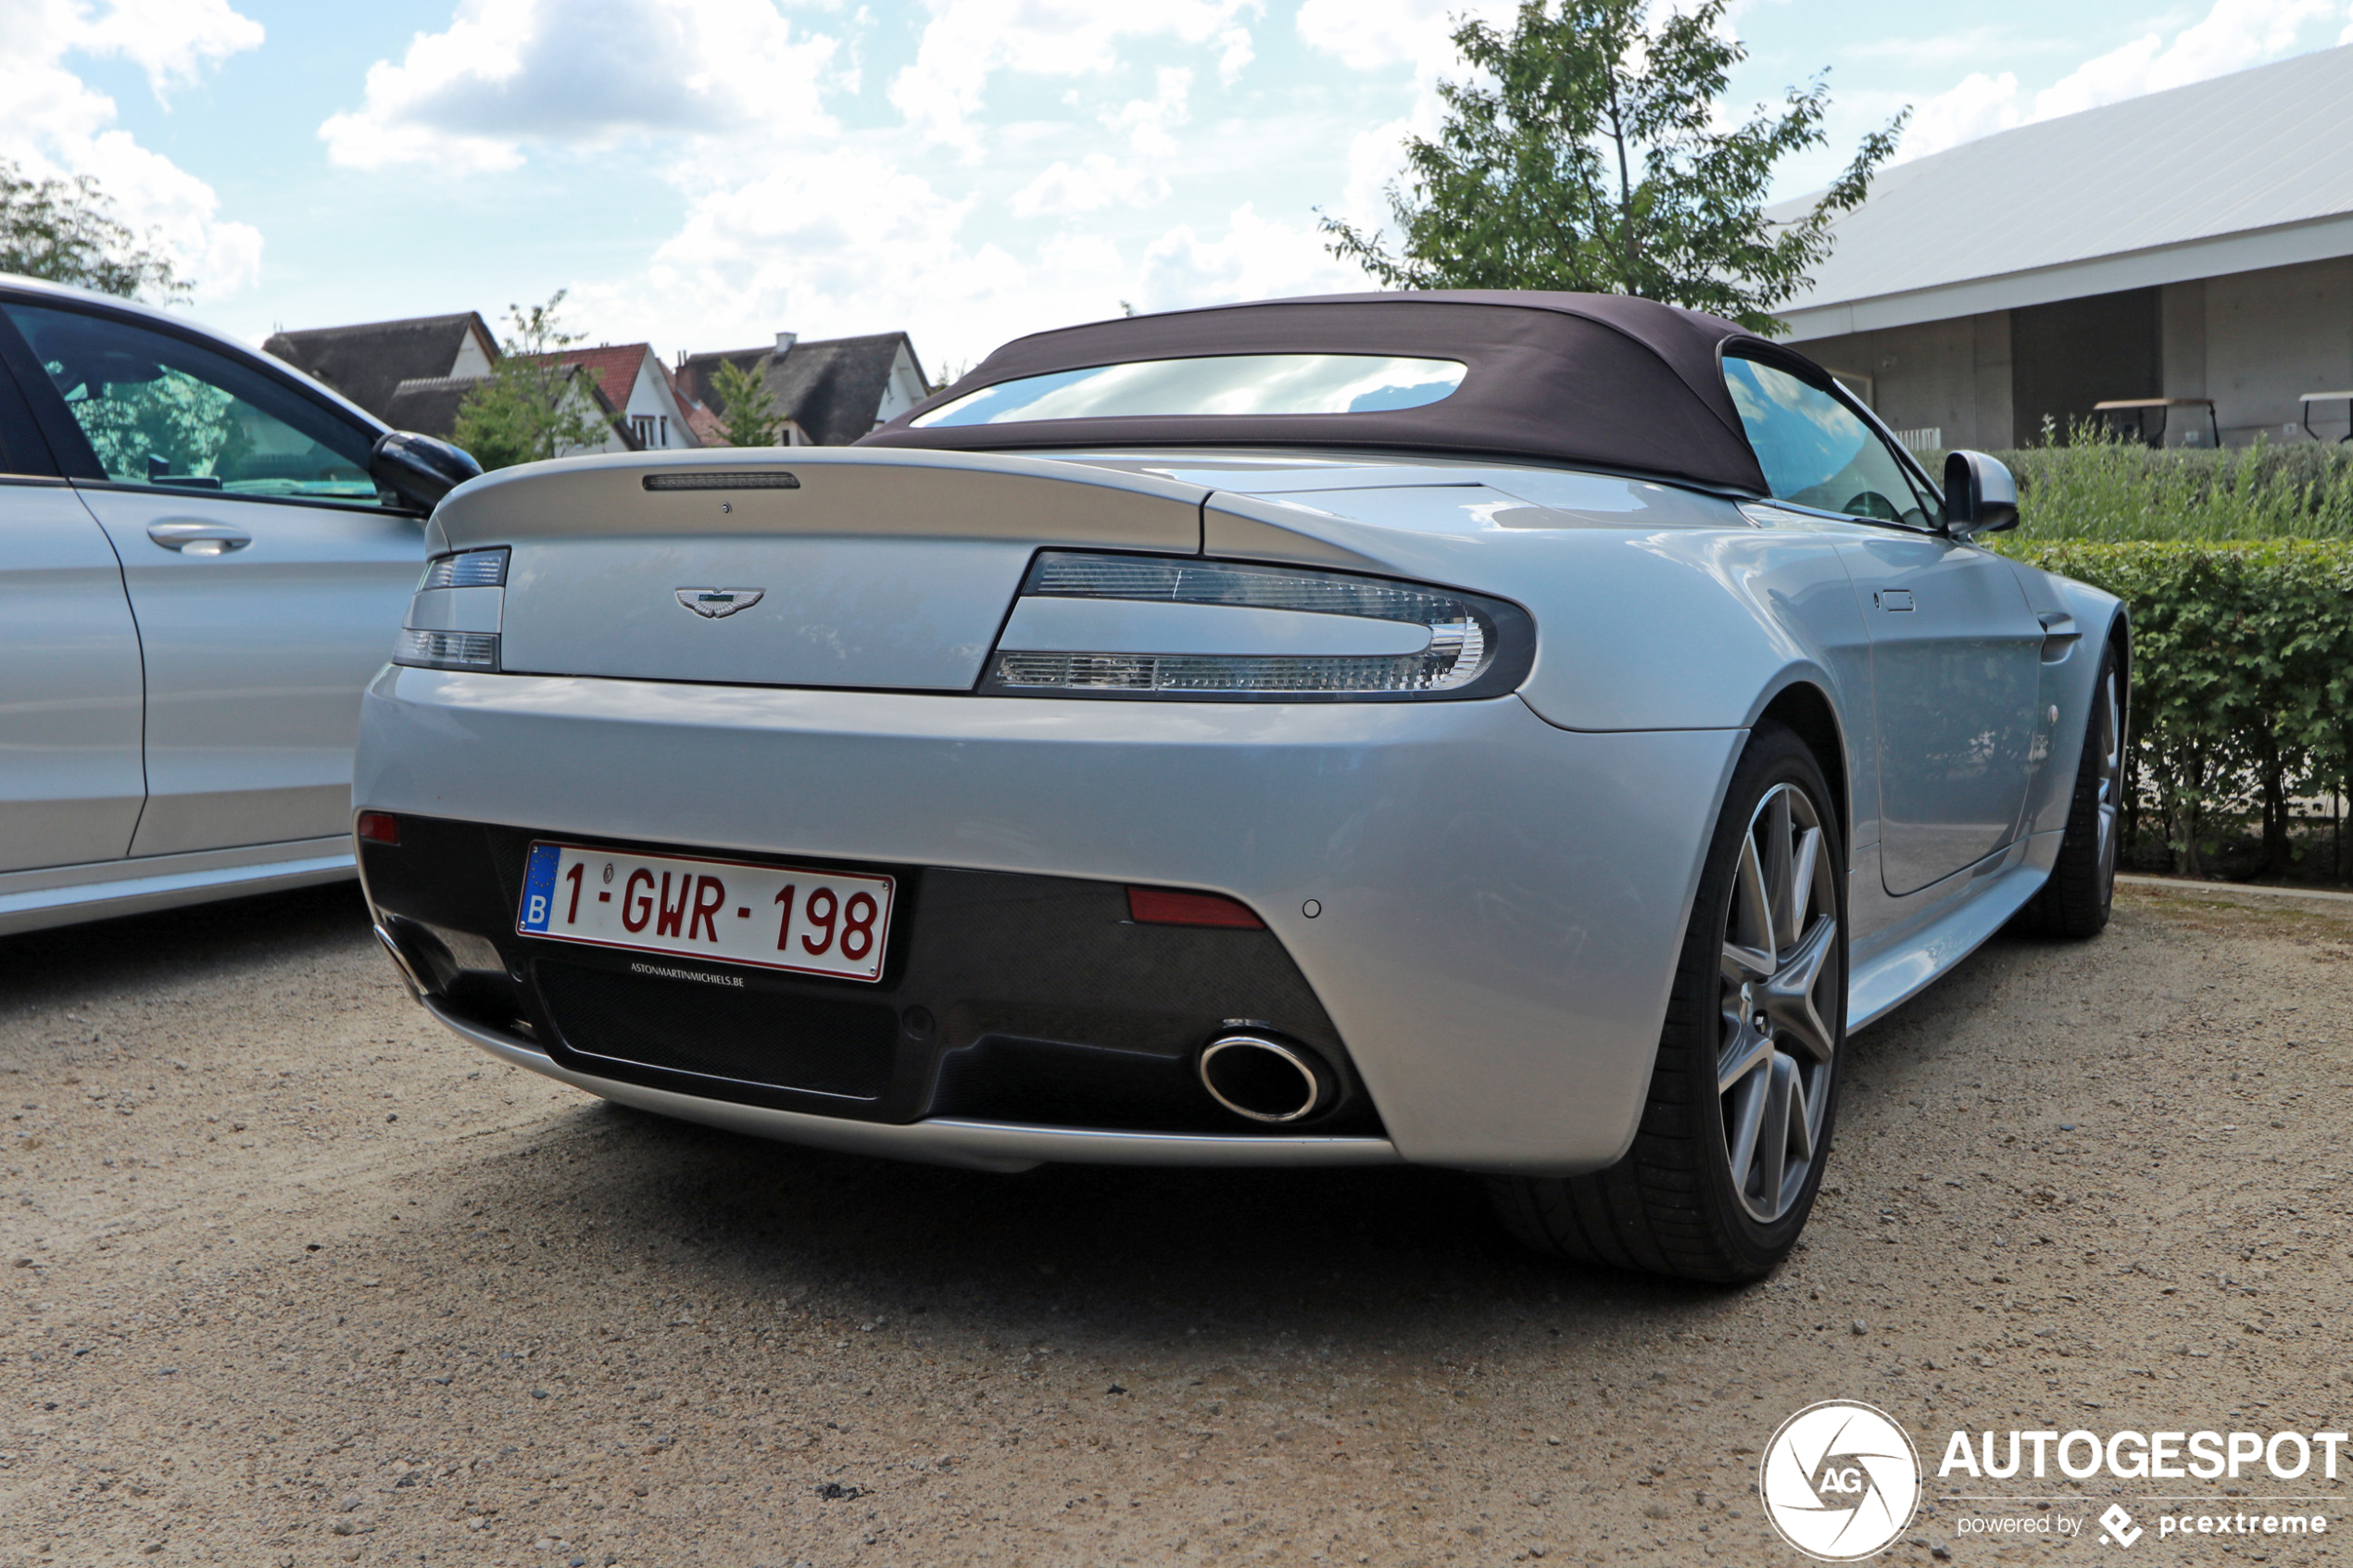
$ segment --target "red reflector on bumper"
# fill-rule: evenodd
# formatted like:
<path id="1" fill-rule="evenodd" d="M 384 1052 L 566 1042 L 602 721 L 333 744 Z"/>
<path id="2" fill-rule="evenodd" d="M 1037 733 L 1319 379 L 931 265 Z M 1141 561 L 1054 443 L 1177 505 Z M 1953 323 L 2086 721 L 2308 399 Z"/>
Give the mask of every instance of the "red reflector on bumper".
<path id="1" fill-rule="evenodd" d="M 1217 895 L 1129 886 L 1127 893 L 1131 919 L 1138 922 L 1264 930 L 1264 923 L 1250 909 L 1235 900 Z"/>
<path id="2" fill-rule="evenodd" d="M 358 837 L 366 841 L 396 847 L 400 843 L 396 817 L 389 813 L 374 812 L 362 812 L 358 815 L 356 828 Z"/>

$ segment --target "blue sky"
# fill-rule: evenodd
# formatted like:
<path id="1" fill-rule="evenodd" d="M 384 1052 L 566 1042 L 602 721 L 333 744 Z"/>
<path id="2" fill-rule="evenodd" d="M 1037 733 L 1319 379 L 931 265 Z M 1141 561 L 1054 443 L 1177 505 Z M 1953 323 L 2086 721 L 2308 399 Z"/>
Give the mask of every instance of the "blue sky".
<path id="1" fill-rule="evenodd" d="M 1403 133 L 1436 125 L 1435 82 L 1459 69 L 1444 39 L 1449 12 L 1508 13 L 1492 0 L 383 0 L 362 6 L 293 0 L 0 0 L 0 154 L 44 171 L 94 173 L 139 223 L 155 225 L 197 280 L 197 317 L 256 342 L 272 329 L 475 308 L 489 316 L 568 287 L 570 321 L 600 340 L 650 339 L 662 353 L 760 343 L 780 329 L 814 336 L 907 328 L 932 369 L 970 361 L 1015 332 L 1118 311 L 1358 285 L 1315 236 L 1314 209 L 1376 219 Z M 1827 179 L 1864 132 L 1910 106 L 1909 157 L 2022 122 L 2340 43 L 2353 34 L 2353 0 L 2200 0 L 2142 8 L 1982 0 L 1969 6 L 1854 0 L 1744 0 L 1731 23 L 1752 52 L 1732 95 L 1743 106 L 1830 71 L 1834 147 L 1787 170 L 1784 194 Z"/>

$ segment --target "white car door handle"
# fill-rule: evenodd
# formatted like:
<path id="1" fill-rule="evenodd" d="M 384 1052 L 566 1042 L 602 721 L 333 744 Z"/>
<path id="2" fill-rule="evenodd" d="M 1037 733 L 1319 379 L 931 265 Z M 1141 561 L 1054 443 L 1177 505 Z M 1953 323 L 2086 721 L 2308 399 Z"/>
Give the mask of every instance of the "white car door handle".
<path id="1" fill-rule="evenodd" d="M 217 556 L 250 546 L 252 540 L 248 533 L 230 525 L 194 521 L 160 521 L 148 526 L 147 533 L 151 540 L 160 546 L 194 556 Z"/>

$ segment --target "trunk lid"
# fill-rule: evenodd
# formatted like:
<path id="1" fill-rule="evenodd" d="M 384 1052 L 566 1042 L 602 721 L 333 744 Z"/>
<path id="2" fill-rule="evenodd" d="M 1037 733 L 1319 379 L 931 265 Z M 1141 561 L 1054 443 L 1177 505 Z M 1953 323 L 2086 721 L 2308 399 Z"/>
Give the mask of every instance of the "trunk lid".
<path id="1" fill-rule="evenodd" d="M 506 546 L 511 552 L 499 614 L 500 668 L 510 672 L 731 684 L 963 691 L 974 685 L 1035 551 L 1051 546 L 1198 554 L 1206 488 L 1164 478 L 1000 455 L 825 448 L 564 459 L 496 473 L 454 491 L 433 517 L 432 553 Z"/>

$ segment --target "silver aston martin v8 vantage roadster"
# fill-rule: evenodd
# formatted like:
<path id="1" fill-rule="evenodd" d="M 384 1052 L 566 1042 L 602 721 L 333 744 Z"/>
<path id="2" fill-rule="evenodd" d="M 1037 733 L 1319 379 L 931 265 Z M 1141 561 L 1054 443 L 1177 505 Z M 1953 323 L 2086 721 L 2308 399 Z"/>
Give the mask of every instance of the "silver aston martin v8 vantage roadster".
<path id="1" fill-rule="evenodd" d="M 613 1101 L 805 1145 L 1011 1171 L 1049 1160 L 1233 1165 L 1438 1164 L 1488 1173 L 1505 1221 L 1529 1242 L 1576 1259 L 1716 1281 L 1758 1276 L 1792 1248 L 1823 1175 L 1847 1036 L 1931 983 L 2007 921 L 2081 938 L 2108 919 L 2130 653 L 2119 601 L 1978 546 L 2018 518 L 2009 475 L 1989 458 L 1955 453 L 1937 482 L 1818 366 L 1722 320 L 1634 299 L 1458 292 L 1318 297 L 1113 320 L 1024 338 L 855 447 L 621 456 L 533 465 L 472 481 L 442 502 L 396 658 L 366 692 L 354 800 L 359 857 L 382 940 L 426 1008 L 485 1050 Z"/>

